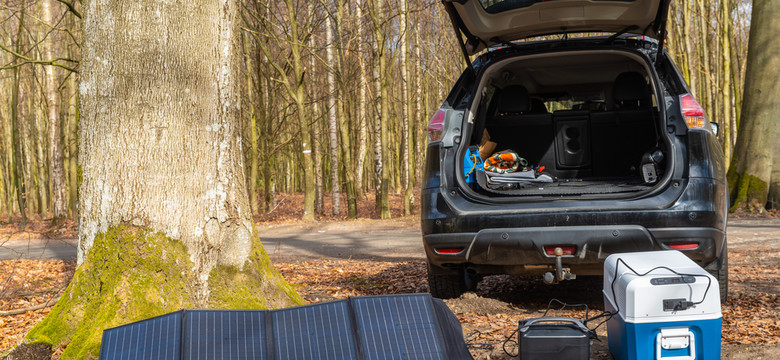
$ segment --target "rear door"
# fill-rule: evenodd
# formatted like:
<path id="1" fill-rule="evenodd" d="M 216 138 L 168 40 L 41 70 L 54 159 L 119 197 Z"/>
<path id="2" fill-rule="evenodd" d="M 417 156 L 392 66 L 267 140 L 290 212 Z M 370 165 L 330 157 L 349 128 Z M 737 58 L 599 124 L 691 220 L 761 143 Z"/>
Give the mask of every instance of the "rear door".
<path id="1" fill-rule="evenodd" d="M 442 0 L 456 28 L 466 35 L 464 50 L 469 56 L 491 46 L 535 36 L 555 34 L 597 32 L 619 33 L 627 32 L 649 36 L 662 41 L 665 34 L 665 24 L 670 0 Z"/>

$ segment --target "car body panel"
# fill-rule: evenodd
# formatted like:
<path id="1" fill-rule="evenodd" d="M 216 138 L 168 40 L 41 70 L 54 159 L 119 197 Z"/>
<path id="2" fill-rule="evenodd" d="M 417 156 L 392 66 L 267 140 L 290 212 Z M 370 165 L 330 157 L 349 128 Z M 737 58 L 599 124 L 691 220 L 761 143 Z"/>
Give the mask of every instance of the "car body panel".
<path id="1" fill-rule="evenodd" d="M 531 5 L 498 12 L 487 11 L 479 0 L 444 0 L 445 7 L 450 14 L 456 28 L 466 34 L 467 40 L 463 47 L 467 54 L 472 55 L 491 46 L 535 36 L 557 34 L 595 32 L 620 33 L 628 31 L 662 40 L 665 35 L 665 24 L 670 0 L 637 0 L 631 1 L 609 0 L 562 0 L 533 2 L 524 0 Z M 509 3 L 519 1 L 503 1 Z"/>

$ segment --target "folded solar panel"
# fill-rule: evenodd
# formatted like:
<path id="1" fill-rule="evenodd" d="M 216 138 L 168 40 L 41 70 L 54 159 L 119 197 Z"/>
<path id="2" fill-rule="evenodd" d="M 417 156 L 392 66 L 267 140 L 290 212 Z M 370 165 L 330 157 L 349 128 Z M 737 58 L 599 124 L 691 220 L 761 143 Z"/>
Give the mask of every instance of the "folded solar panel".
<path id="1" fill-rule="evenodd" d="M 313 359 L 331 360 L 346 359 L 380 360 L 385 359 L 472 359 L 465 345 L 459 321 L 441 300 L 432 298 L 427 294 L 410 294 L 361 297 L 270 311 L 252 310 L 185 310 L 110 329 L 104 331 L 99 358 L 104 360 L 135 359 L 186 359 L 190 360 L 209 359 L 276 359 L 280 360 Z"/>

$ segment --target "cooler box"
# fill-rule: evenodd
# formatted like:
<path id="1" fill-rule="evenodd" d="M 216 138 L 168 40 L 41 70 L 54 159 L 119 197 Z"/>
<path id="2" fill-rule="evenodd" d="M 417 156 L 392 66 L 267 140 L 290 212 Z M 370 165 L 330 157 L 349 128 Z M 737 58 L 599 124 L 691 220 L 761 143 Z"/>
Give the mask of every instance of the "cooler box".
<path id="1" fill-rule="evenodd" d="M 620 311 L 607 322 L 608 344 L 612 355 L 619 360 L 701 360 L 720 359 L 722 315 L 720 309 L 719 285 L 716 279 L 678 250 L 641 252 L 610 255 L 605 261 L 603 291 L 605 310 L 609 312 Z M 698 276 L 681 276 L 665 269 L 657 269 L 644 276 L 637 276 L 629 267 L 639 274 L 643 274 L 659 266 L 664 266 L 682 274 L 690 274 Z M 702 303 L 683 309 L 688 301 Z M 612 282 L 615 277 L 614 290 L 613 295 Z"/>

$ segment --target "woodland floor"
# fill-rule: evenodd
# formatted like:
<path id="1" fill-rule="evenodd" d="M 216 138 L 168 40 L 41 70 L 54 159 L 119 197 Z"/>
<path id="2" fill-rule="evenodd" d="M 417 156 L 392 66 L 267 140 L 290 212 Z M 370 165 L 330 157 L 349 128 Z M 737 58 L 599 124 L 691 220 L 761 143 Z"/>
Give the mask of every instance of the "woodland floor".
<path id="1" fill-rule="evenodd" d="M 519 320 L 542 316 L 549 299 L 556 298 L 569 303 L 586 303 L 592 315 L 603 311 L 601 292 L 601 277 L 592 277 L 575 280 L 560 286 L 545 286 L 537 278 L 492 276 L 483 280 L 476 291 L 446 302 L 462 322 L 464 335 L 475 359 L 510 359 L 503 349 L 504 342 L 516 328 Z M 723 306 L 723 359 L 780 359 L 780 246 L 777 241 L 734 241 L 730 241 L 730 298 Z M 423 254 L 419 259 L 398 262 L 376 261 L 369 259 L 286 259 L 274 263 L 285 279 L 296 285 L 298 291 L 309 302 L 326 301 L 351 296 L 421 292 L 428 291 Z M 0 311 L 26 308 L 51 301 L 61 294 L 75 270 L 75 262 L 52 260 L 0 260 Z M 0 315 L 0 356 L 19 343 L 27 332 L 52 309 L 48 307 L 15 315 Z M 75 236 L 74 223 L 52 224 L 48 221 L 33 218 L 23 234 L 15 223 L 0 223 L 0 241 L 17 236 Z M 261 224 L 297 221 L 302 211 L 299 206 L 302 200 L 298 195 L 281 195 L 274 215 L 255 219 Z M 611 359 L 606 343 L 606 329 L 603 325 L 598 331 L 601 341 L 591 342 L 591 359 Z M 584 310 L 559 310 L 555 308 L 550 315 L 584 318 Z M 362 201 L 360 216 L 374 218 L 373 201 Z M 392 199 L 393 217 L 401 216 L 400 196 Z M 402 218 L 402 226 L 418 226 L 415 217 Z M 370 226 L 375 220 L 364 219 L 353 223 L 360 227 Z M 506 350 L 512 355 L 517 351 L 514 343 L 506 342 Z M 342 217 L 322 216 L 319 221 L 339 221 Z M 53 359 L 62 350 L 56 349 Z M 777 217 L 776 211 L 767 217 Z"/>

